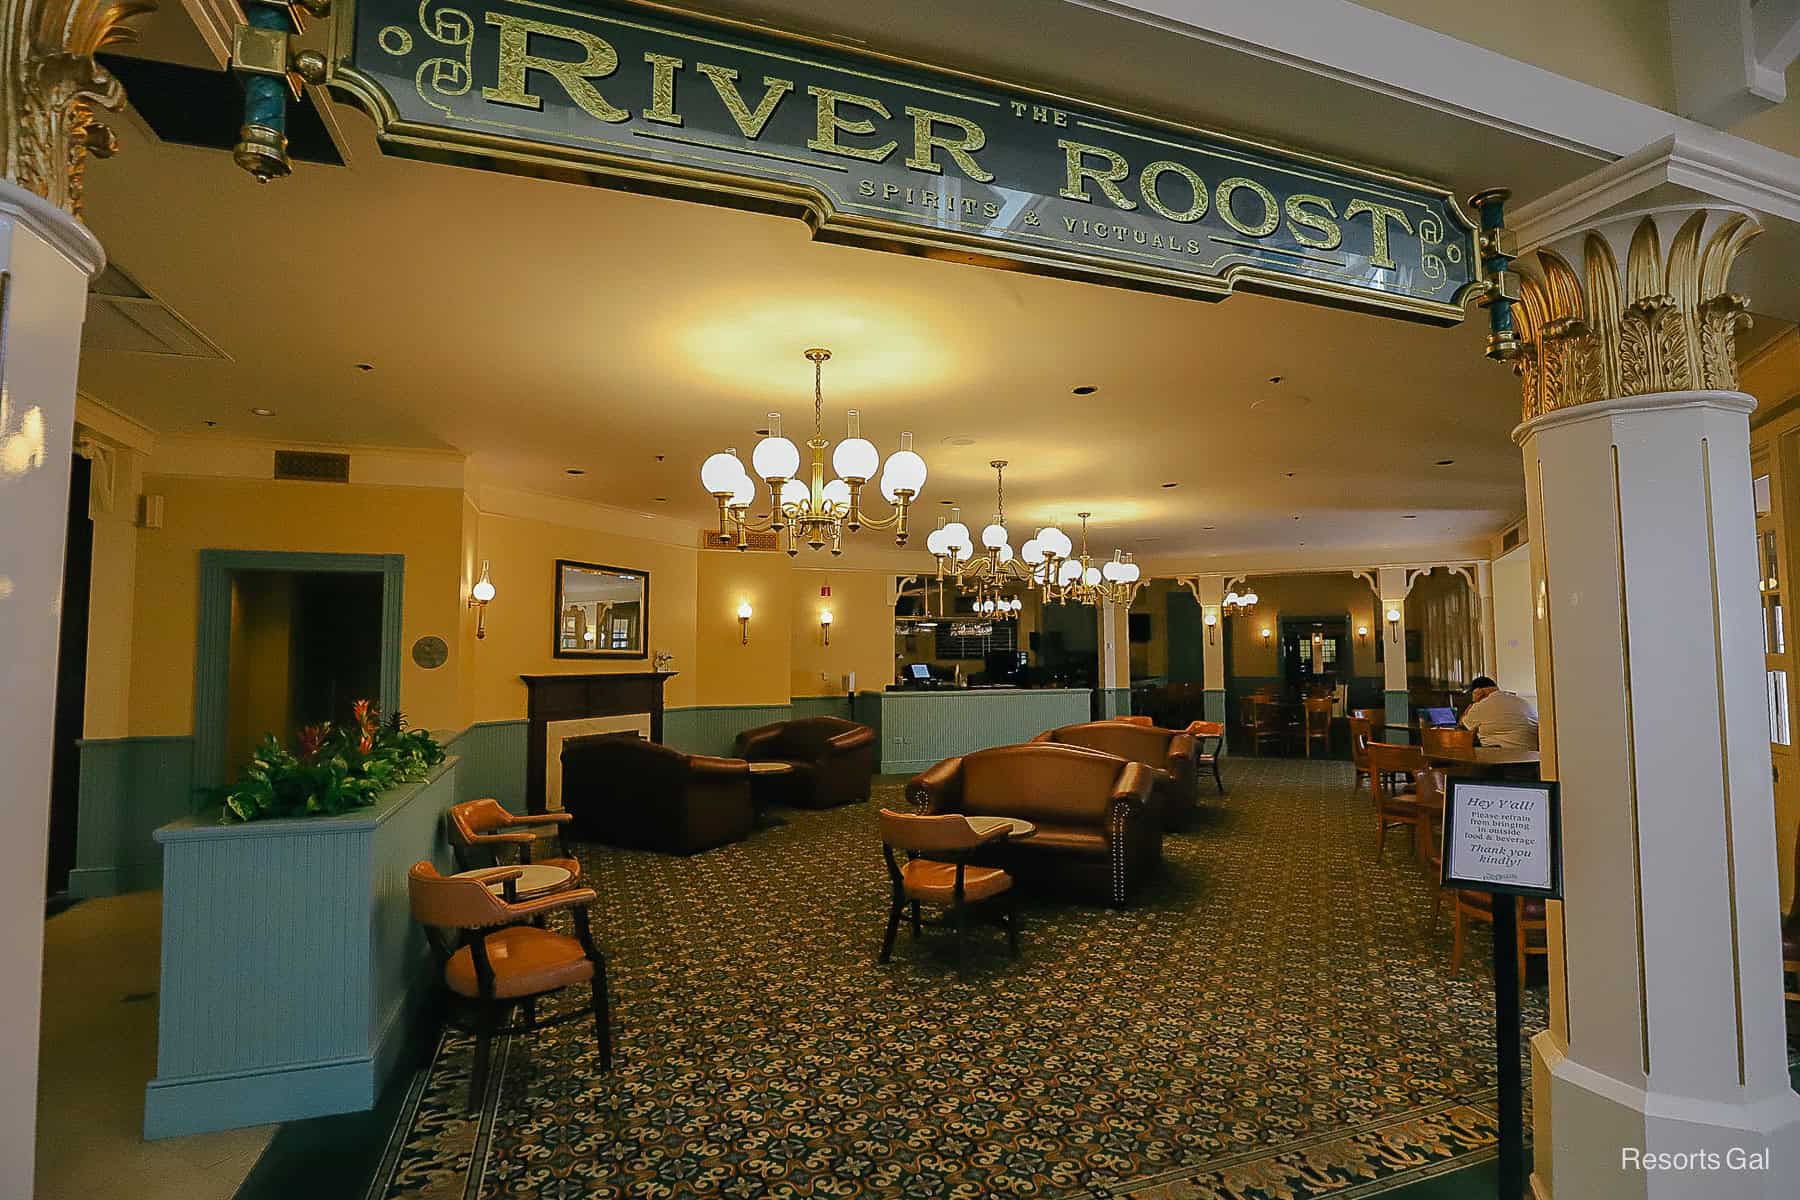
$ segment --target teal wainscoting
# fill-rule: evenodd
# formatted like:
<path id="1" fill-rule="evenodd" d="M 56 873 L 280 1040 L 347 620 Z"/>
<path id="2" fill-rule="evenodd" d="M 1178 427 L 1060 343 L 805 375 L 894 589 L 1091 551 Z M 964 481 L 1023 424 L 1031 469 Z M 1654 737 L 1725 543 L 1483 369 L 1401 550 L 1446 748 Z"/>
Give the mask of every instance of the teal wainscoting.
<path id="1" fill-rule="evenodd" d="M 186 736 L 81 740 L 76 864 L 70 875 L 69 891 L 80 898 L 106 896 L 160 887 L 163 857 L 152 836 L 156 828 L 191 814 L 197 808 L 193 778 L 193 738 Z"/>
<path id="2" fill-rule="evenodd" d="M 880 771 L 884 774 L 915 774 L 946 758 L 989 747 L 1026 742 L 1045 730 L 1090 720 L 1092 693 L 1086 689 L 949 689 L 938 691 L 905 691 L 859 694 L 857 711 L 877 713 L 874 720 L 859 715 L 859 719 L 877 728 L 881 750 Z"/>
<path id="3" fill-rule="evenodd" d="M 1400 690 L 1387 690 L 1385 694 L 1384 707 L 1386 724 L 1390 727 L 1383 734 L 1384 740 L 1404 744 L 1413 741 L 1411 734 L 1391 727 L 1396 726 L 1411 726 L 1410 692 Z"/>
<path id="4" fill-rule="evenodd" d="M 1118 716 L 1131 715 L 1131 693 L 1129 688 L 1098 689 L 1100 719 L 1111 719 Z"/>
<path id="5" fill-rule="evenodd" d="M 792 719 L 822 716 L 828 716 L 854 720 L 852 698 L 848 696 L 815 696 L 813 697 L 792 697 L 790 704 L 790 715 Z"/>
<path id="6" fill-rule="evenodd" d="M 1208 721 L 1224 723 L 1227 719 L 1227 711 L 1226 692 L 1221 689 L 1207 689 L 1203 692 L 1202 703 L 1203 718 Z"/>
<path id="7" fill-rule="evenodd" d="M 425 781 L 392 790 L 370 811 L 348 816 L 220 826 L 212 812 L 180 820 L 155 831 L 165 859 L 157 1075 L 146 1087 L 144 1136 L 151 1139 L 370 1109 L 404 1043 L 409 1016 L 432 983 L 426 941 L 410 916 L 405 873 L 420 858 L 450 869 L 441 816 L 458 795 L 459 759 L 450 757 Z"/>
<path id="8" fill-rule="evenodd" d="M 457 802 L 493 797 L 512 813 L 524 814 L 526 810 L 525 784 L 529 722 L 520 720 L 478 722 L 445 741 L 445 750 L 461 759 L 458 773 Z"/>
<path id="9" fill-rule="evenodd" d="M 791 705 L 699 706 L 665 710 L 663 743 L 684 753 L 723 756 L 731 755 L 736 736 L 744 730 L 789 719 Z"/>

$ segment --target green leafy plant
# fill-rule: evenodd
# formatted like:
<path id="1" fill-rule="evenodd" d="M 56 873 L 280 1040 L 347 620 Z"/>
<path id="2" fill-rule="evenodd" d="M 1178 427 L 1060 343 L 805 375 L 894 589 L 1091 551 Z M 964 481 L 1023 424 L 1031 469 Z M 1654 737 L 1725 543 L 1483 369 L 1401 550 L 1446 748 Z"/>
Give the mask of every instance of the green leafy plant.
<path id="1" fill-rule="evenodd" d="M 266 819 L 335 815 L 374 804 L 379 795 L 394 786 L 422 779 L 446 754 L 426 730 L 408 729 L 399 711 L 383 723 L 378 709 L 369 700 L 359 700 L 352 706 L 353 721 L 344 727 L 326 723 L 302 727 L 293 750 L 286 748 L 274 734 L 266 734 L 235 784 L 207 791 L 208 797 L 223 806 L 222 823 L 238 823 Z"/>

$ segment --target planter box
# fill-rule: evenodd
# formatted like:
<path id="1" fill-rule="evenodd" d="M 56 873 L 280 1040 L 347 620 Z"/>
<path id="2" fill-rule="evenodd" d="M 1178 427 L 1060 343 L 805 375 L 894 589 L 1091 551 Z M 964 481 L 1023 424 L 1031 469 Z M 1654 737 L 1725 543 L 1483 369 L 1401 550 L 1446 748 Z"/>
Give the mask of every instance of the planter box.
<path id="1" fill-rule="evenodd" d="M 430 984 L 430 956 L 422 932 L 410 919 L 406 874 L 413 863 L 428 858 L 447 871 L 451 860 L 442 815 L 456 799 L 458 759 L 451 756 L 425 780 L 388 791 L 372 808 L 346 816 L 219 825 L 216 811 L 165 825 L 153 834 L 163 856 L 163 912 L 157 1076 L 146 1087 L 145 1137 L 151 1139 L 370 1109 L 405 1042 L 410 1016 Z"/>

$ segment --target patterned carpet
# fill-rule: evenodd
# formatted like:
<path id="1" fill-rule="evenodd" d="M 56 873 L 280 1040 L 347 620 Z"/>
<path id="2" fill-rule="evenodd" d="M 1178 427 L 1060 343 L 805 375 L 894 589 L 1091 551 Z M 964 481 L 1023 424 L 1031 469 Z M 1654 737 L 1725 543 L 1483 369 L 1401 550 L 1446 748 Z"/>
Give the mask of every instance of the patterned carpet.
<path id="1" fill-rule="evenodd" d="M 450 1033 L 414 1084 L 370 1200 L 764 1197 L 1109 1197 L 1134 1200 L 1285 1200 L 1364 1197 L 1493 1155 L 1495 1126 L 1489 940 L 1476 932 L 1462 981 L 1450 978 L 1448 914 L 1430 929 L 1431 892 L 1403 837 L 1377 862 L 1367 798 L 1352 793 L 1347 763 L 1238 759 L 1227 765 L 1227 787 L 1193 831 L 1165 840 L 1166 876 L 1134 907 L 1120 911 L 1036 897 L 1026 908 L 1022 958 L 1009 961 L 1000 931 L 978 926 L 968 978 L 958 980 L 949 936 L 902 937 L 891 965 L 877 964 L 888 887 L 874 830 L 876 806 L 903 807 L 899 781 L 883 781 L 874 804 L 799 814 L 741 844 L 687 859 L 600 849 L 583 854 L 598 891 L 597 930 L 610 958 L 621 1062 L 599 1075 L 590 1023 L 574 1023 L 505 1045 L 480 1115 L 463 1115 L 472 1042 Z M 1526 1037 L 1545 1024 L 1543 987 L 1526 995 Z"/>

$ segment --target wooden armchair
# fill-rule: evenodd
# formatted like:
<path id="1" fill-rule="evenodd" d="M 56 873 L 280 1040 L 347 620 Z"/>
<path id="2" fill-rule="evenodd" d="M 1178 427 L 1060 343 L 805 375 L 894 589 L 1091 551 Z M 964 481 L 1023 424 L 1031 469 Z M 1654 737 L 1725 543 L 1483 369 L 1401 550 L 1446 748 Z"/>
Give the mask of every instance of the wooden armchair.
<path id="1" fill-rule="evenodd" d="M 1260 756 L 1262 744 L 1266 741 L 1273 742 L 1277 748 L 1281 747 L 1288 734 L 1280 704 L 1274 698 L 1256 695 L 1245 698 L 1242 704 L 1243 722 L 1250 744 L 1251 754 Z"/>
<path id="2" fill-rule="evenodd" d="M 1413 789 L 1400 790 L 1403 781 L 1409 783 L 1427 768 L 1421 747 L 1371 742 L 1367 746 L 1371 776 L 1371 790 L 1377 821 L 1377 855 L 1382 855 L 1387 829 L 1404 825 L 1413 828 L 1418 857 L 1423 861 L 1427 856 L 1426 845 L 1433 813 Z"/>
<path id="3" fill-rule="evenodd" d="M 944 906 L 956 933 L 959 972 L 966 966 L 966 918 L 970 907 L 1006 897 L 1005 923 L 1011 955 L 1017 957 L 1019 940 L 1019 913 L 1012 877 L 1000 868 L 970 865 L 970 858 L 982 847 L 1005 840 L 1008 832 L 1003 826 L 981 835 L 963 815 L 913 815 L 883 809 L 879 815 L 884 855 L 892 888 L 891 909 L 879 961 L 889 962 L 903 909 L 910 905 L 912 932 L 916 940 L 921 930 L 920 903 Z M 895 851 L 903 852 L 905 861 L 897 860 Z"/>
<path id="4" fill-rule="evenodd" d="M 1308 696 L 1304 702 L 1304 735 L 1306 756 L 1311 758 L 1315 741 L 1323 741 L 1326 756 L 1330 754 L 1333 698 L 1329 696 Z"/>
<path id="5" fill-rule="evenodd" d="M 1351 756 L 1355 774 L 1354 786 L 1359 788 L 1370 773 L 1367 745 L 1375 739 L 1372 721 L 1366 714 L 1366 710 L 1358 710 L 1348 720 L 1351 744 Z"/>
<path id="6" fill-rule="evenodd" d="M 412 917 L 424 927 L 438 963 L 438 974 L 452 1002 L 473 1007 L 476 1047 L 467 1109 L 478 1110 L 487 1087 L 492 1039 L 497 1034 L 526 1033 L 586 1016 L 579 1008 L 540 1024 L 536 1014 L 536 999 L 570 986 L 588 983 L 602 1070 L 611 1070 L 611 1033 L 604 958 L 592 941 L 587 908 L 598 896 L 591 888 L 567 889 L 512 903 L 491 891 L 489 885 L 518 879 L 522 872 L 518 866 L 491 868 L 469 875 L 444 877 L 426 860 L 412 866 L 408 878 Z M 570 910 L 576 935 L 572 937 L 525 923 L 562 908 Z M 523 1024 L 501 1025 L 514 1007 L 523 1008 Z"/>
<path id="7" fill-rule="evenodd" d="M 569 871 L 571 884 L 580 878 L 580 863 L 562 845 L 562 831 L 573 818 L 568 812 L 550 812 L 520 816 L 510 813 L 491 797 L 453 805 L 446 813 L 450 841 L 459 869 L 463 870 L 533 863 L 540 836 L 532 830 L 555 829 L 558 857 L 536 860 L 542 865 L 560 867 Z"/>
<path id="8" fill-rule="evenodd" d="M 1222 722 L 1196 720 L 1187 725 L 1187 731 L 1194 740 L 1195 746 L 1194 762 L 1197 771 L 1210 771 L 1219 794 L 1224 793 L 1219 761 L 1224 751 L 1225 727 Z"/>

